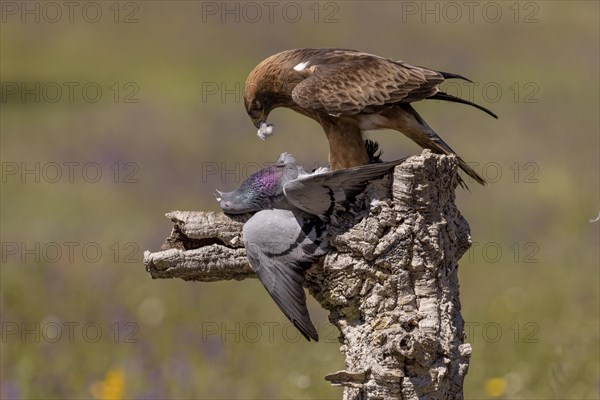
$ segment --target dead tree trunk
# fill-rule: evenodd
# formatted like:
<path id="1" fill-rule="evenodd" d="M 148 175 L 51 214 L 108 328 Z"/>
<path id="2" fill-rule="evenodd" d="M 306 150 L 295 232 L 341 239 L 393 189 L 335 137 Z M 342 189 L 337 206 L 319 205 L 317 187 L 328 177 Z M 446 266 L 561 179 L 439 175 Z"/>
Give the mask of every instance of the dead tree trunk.
<path id="1" fill-rule="evenodd" d="M 469 226 L 454 204 L 457 177 L 456 162 L 452 157 L 440 156 L 425 150 L 421 156 L 412 157 L 396 168 L 393 179 L 383 179 L 370 185 L 366 193 L 367 203 L 372 206 L 361 215 L 342 217 L 331 229 L 335 236 L 331 241 L 332 249 L 322 262 L 313 266 L 307 273 L 306 287 L 322 306 L 330 312 L 330 320 L 340 331 L 341 350 L 346 356 L 345 369 L 324 377 L 333 384 L 345 386 L 343 399 L 463 399 L 463 381 L 468 369 L 471 347 L 463 341 L 463 320 L 460 312 L 459 289 L 457 274 L 458 260 L 470 246 Z M 220 213 L 206 212 L 173 212 L 166 215 L 174 222 L 173 231 L 161 251 L 155 253 L 145 252 L 144 263 L 153 278 L 177 278 L 205 281 L 232 279 L 241 280 L 255 276 L 246 260 L 241 233 L 244 217 L 234 220 Z M 369 199 L 384 199 L 373 202 Z"/>

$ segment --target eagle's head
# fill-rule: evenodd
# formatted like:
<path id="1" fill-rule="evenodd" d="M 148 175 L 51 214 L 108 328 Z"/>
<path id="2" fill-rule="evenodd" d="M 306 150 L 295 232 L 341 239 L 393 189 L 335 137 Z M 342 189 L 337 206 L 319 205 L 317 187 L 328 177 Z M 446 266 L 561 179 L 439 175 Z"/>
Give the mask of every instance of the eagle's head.
<path id="1" fill-rule="evenodd" d="M 264 140 L 273 134 L 273 126 L 267 123 L 267 118 L 269 114 L 274 108 L 273 100 L 277 95 L 272 91 L 271 86 L 272 82 L 276 78 L 271 75 L 262 67 L 263 63 L 261 63 L 250 73 L 245 84 L 244 99 L 246 111 L 251 119 L 256 128 L 258 128 L 258 136 Z"/>
<path id="2" fill-rule="evenodd" d="M 290 82 L 291 78 L 288 71 L 289 61 L 283 56 L 287 52 L 283 52 L 270 57 L 258 64 L 249 74 L 245 84 L 244 97 L 245 108 L 254 125 L 258 128 L 258 136 L 264 140 L 273 134 L 273 125 L 267 123 L 267 119 L 270 112 L 274 109 L 280 107 L 289 107 L 294 105 L 291 95 L 291 91 L 297 82 Z"/>
<path id="3" fill-rule="evenodd" d="M 258 128 L 258 136 L 264 140 L 273 134 L 273 125 L 267 123 L 267 117 L 274 107 L 272 105 L 267 96 L 261 93 L 249 96 L 247 91 L 245 94 L 245 103 L 246 111 L 251 119 L 256 128 Z"/>

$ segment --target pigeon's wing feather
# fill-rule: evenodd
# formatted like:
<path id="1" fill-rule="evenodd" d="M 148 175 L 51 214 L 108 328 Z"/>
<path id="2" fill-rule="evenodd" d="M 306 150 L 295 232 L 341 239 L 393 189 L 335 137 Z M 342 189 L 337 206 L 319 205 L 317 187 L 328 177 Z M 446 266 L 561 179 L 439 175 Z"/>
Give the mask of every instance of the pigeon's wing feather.
<path id="1" fill-rule="evenodd" d="M 247 255 L 250 262 L 264 286 L 277 305 L 290 321 L 294 324 L 307 340 L 312 339 L 318 341 L 318 335 L 316 329 L 312 323 L 306 305 L 306 298 L 303 286 L 304 278 L 302 274 L 303 270 L 288 266 L 282 265 L 252 251 L 248 251 Z"/>
<path id="2" fill-rule="evenodd" d="M 431 97 L 438 92 L 437 86 L 444 81 L 444 76 L 436 71 L 410 65 L 400 61 L 394 61 L 366 53 L 344 50 L 327 51 L 310 56 L 307 60 L 309 66 L 302 71 L 308 76 L 295 87 L 292 93 L 292 99 L 301 107 L 311 111 L 336 115 L 351 115 L 363 112 L 372 112 L 373 108 L 395 103 L 408 103 Z"/>
<path id="3" fill-rule="evenodd" d="M 384 175 L 405 160 L 404 158 L 399 160 L 365 165 L 328 172 L 303 176 L 284 185 L 284 193 L 288 201 L 296 207 L 310 214 L 324 218 L 332 213 L 336 204 L 341 204 L 362 191 L 369 182 Z"/>
<path id="4" fill-rule="evenodd" d="M 304 280 L 304 272 L 320 256 L 325 254 L 325 250 L 315 232 L 315 227 L 321 222 L 314 218 L 305 218 L 289 210 L 274 209 L 261 211 L 254 215 L 244 226 L 243 231 L 246 248 L 247 256 L 252 267 L 261 282 L 281 310 L 303 335 L 308 340 L 318 340 L 318 335 L 316 329 L 311 321 L 306 304 L 306 297 L 303 286 Z"/>

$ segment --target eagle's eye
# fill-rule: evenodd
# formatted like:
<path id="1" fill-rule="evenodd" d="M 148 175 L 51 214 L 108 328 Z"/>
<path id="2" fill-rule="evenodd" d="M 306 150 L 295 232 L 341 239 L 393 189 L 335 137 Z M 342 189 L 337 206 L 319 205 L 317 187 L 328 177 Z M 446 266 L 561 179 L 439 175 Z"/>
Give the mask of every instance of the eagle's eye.
<path id="1" fill-rule="evenodd" d="M 263 112 L 262 103 L 258 100 L 253 100 L 250 104 L 250 106 L 247 111 L 250 116 L 254 119 L 256 119 L 260 118 Z"/>

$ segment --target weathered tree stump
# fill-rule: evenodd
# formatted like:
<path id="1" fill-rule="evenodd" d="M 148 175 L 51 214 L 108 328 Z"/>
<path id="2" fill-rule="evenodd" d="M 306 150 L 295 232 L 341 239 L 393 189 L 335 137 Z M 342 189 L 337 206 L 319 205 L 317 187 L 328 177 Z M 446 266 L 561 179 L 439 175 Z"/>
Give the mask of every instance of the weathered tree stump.
<path id="1" fill-rule="evenodd" d="M 358 215 L 345 215 L 329 228 L 334 236 L 330 243 L 332 249 L 322 262 L 308 270 L 305 285 L 318 302 L 330 312 L 330 320 L 340 331 L 341 350 L 346 356 L 345 369 L 324 377 L 333 384 L 345 386 L 343 399 L 463 399 L 463 380 L 467 372 L 471 351 L 471 345 L 464 343 L 463 319 L 460 313 L 459 288 L 457 273 L 458 260 L 470 247 L 469 226 L 454 204 L 458 178 L 455 158 L 437 155 L 425 150 L 422 155 L 410 158 L 396 169 L 393 177 L 384 178 L 370 184 L 365 193 L 365 202 L 369 207 Z M 155 253 L 145 252 L 144 261 L 147 270 L 153 278 L 181 278 L 187 280 L 211 281 L 231 279 L 241 280 L 255 276 L 246 259 L 241 232 L 246 216 L 232 218 L 221 213 L 175 211 L 166 215 L 174 222 L 173 231 L 161 251 Z"/>

